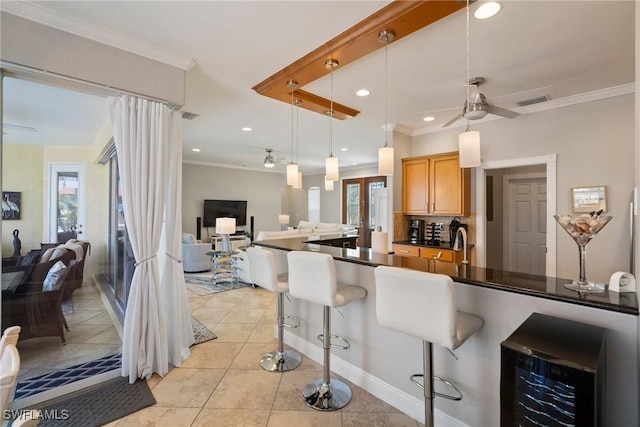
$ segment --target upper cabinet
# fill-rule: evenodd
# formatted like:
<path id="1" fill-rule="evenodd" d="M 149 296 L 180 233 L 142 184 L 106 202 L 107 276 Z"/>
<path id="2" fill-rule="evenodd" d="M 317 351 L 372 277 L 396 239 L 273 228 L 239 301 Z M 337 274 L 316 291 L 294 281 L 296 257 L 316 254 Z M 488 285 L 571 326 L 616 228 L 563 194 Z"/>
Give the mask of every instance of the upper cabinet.
<path id="1" fill-rule="evenodd" d="M 470 212 L 470 168 L 460 169 L 459 164 L 459 156 L 457 152 L 403 159 L 403 213 L 416 215 L 469 216 Z"/>

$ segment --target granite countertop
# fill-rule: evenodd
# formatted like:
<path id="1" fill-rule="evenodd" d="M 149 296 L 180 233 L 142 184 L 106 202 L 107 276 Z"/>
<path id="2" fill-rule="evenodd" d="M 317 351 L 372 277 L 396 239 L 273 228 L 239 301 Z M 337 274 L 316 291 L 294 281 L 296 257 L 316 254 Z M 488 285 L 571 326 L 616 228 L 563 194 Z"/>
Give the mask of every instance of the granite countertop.
<path id="1" fill-rule="evenodd" d="M 607 291 L 599 294 L 583 294 L 567 289 L 563 285 L 573 280 L 535 275 L 437 261 L 416 257 L 399 256 L 391 254 L 374 253 L 368 248 L 342 248 L 304 242 L 294 239 L 279 239 L 253 242 L 254 245 L 287 251 L 298 250 L 326 253 L 332 255 L 335 260 L 375 267 L 381 265 L 400 267 L 448 275 L 457 283 L 483 287 L 569 303 L 634 315 L 639 314 L 637 297 L 635 293 L 620 293 Z"/>

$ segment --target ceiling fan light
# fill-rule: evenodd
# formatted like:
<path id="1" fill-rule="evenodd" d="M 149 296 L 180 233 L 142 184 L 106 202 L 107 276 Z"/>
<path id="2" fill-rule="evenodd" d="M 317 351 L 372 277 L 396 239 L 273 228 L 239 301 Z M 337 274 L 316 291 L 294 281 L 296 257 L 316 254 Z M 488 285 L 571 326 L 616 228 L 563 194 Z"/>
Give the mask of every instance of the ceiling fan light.
<path id="1" fill-rule="evenodd" d="M 338 158 L 332 155 L 331 155 L 325 159 L 326 179 L 333 181 L 339 181 L 339 171 Z"/>
<path id="2" fill-rule="evenodd" d="M 288 164 L 286 169 L 287 185 L 293 186 L 296 185 L 298 178 L 298 165 L 294 163 L 289 163 L 291 164 Z"/>
<path id="3" fill-rule="evenodd" d="M 476 120 L 484 118 L 488 113 L 488 112 L 484 110 L 479 109 L 477 110 L 472 110 L 468 111 L 464 114 L 464 118 L 468 120 Z"/>
<path id="4" fill-rule="evenodd" d="M 275 165 L 275 160 L 273 156 L 271 154 L 272 149 L 266 149 L 267 153 L 268 153 L 264 160 L 264 166 L 268 168 L 273 168 Z"/>
<path id="5" fill-rule="evenodd" d="M 480 136 L 478 131 L 465 130 L 467 131 L 460 133 L 458 138 L 459 148 L 459 162 L 461 168 L 467 168 L 481 166 L 480 149 Z"/>
<path id="6" fill-rule="evenodd" d="M 325 191 L 333 191 L 334 189 L 334 181 L 330 180 L 329 181 L 325 175 Z"/>
<path id="7" fill-rule="evenodd" d="M 384 146 L 378 149 L 378 175 L 394 175 L 394 147 Z"/>

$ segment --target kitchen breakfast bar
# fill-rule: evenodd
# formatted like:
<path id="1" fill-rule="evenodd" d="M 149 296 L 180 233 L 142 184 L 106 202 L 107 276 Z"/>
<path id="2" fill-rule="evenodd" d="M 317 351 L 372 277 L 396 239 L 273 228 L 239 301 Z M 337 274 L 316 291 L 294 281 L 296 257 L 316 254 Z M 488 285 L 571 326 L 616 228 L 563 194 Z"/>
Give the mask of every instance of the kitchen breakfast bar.
<path id="1" fill-rule="evenodd" d="M 350 350 L 331 352 L 331 370 L 416 419 L 424 422 L 424 402 L 421 390 L 409 381 L 410 375 L 422 372 L 422 343 L 419 339 L 383 328 L 376 321 L 376 293 L 374 275 L 375 267 L 385 265 L 449 275 L 455 282 L 457 309 L 482 317 L 484 326 L 455 351 L 458 361 L 445 349 L 434 346 L 434 374 L 453 382 L 464 394 L 463 400 L 458 402 L 440 398 L 435 399 L 435 425 L 500 426 L 501 343 L 534 313 L 562 318 L 606 329 L 606 363 L 603 406 L 606 426 L 639 426 L 638 363 L 638 303 L 635 293 L 619 293 L 606 291 L 600 294 L 579 294 L 564 287 L 570 280 L 495 270 L 418 258 L 376 253 L 367 248 L 338 248 L 298 239 L 256 241 L 254 245 L 274 250 L 280 272 L 287 272 L 286 252 L 297 250 L 329 253 L 336 262 L 336 272 L 339 283 L 363 286 L 367 291 L 367 297 L 331 312 L 332 333 L 347 338 L 351 344 Z M 322 311 L 319 306 L 303 301 L 292 299 L 285 303 L 285 314 L 297 317 L 300 321 L 300 327 L 286 330 L 284 342 L 318 363 L 322 363 L 322 346 L 316 337 L 322 330 Z"/>

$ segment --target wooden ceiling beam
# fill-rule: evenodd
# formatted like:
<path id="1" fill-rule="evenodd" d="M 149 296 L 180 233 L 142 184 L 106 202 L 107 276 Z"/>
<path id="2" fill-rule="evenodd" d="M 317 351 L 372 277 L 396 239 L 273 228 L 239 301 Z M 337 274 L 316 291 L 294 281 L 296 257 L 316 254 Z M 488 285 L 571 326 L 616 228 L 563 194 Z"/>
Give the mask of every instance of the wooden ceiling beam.
<path id="1" fill-rule="evenodd" d="M 330 72 L 325 66 L 326 59 L 334 59 L 338 61 L 341 68 L 385 46 L 378 39 L 379 33 L 384 30 L 395 32 L 394 42 L 422 28 L 465 7 L 467 2 L 456 0 L 438 0 L 416 1 L 396 0 L 363 20 L 251 88 L 258 93 L 287 103 L 291 103 L 291 88 L 286 84 L 291 80 L 299 84 L 294 94 L 303 102 L 300 107 L 323 114 L 329 110 L 331 101 L 324 98 L 299 89 L 305 85 L 318 79 Z M 359 111 L 334 102 L 334 118 L 343 119 L 354 117 Z"/>

